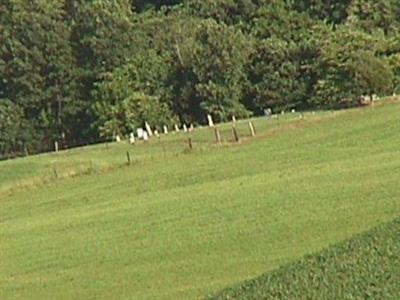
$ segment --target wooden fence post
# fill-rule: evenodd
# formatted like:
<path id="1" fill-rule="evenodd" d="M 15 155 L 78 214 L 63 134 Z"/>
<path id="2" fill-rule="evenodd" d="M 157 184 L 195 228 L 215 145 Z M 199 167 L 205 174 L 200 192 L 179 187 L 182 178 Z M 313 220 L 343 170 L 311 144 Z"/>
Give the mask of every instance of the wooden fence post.
<path id="1" fill-rule="evenodd" d="M 240 142 L 240 139 L 235 125 L 233 125 L 232 129 L 233 135 L 235 142 Z"/>
<path id="2" fill-rule="evenodd" d="M 126 152 L 127 160 L 127 164 L 130 165 L 131 164 L 131 160 L 129 151 Z"/>
<path id="3" fill-rule="evenodd" d="M 214 127 L 214 129 L 216 141 L 218 144 L 221 144 L 221 137 L 219 129 L 216 127 Z"/>

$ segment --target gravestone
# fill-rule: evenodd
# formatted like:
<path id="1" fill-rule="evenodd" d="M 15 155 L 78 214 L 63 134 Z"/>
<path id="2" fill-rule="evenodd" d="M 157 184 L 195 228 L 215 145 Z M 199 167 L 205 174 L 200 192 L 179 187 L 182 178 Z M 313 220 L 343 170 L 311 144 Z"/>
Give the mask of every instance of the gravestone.
<path id="1" fill-rule="evenodd" d="M 270 118 L 272 115 L 272 109 L 270 108 L 266 108 L 268 109 L 264 109 L 264 113 L 267 118 Z"/>
<path id="2" fill-rule="evenodd" d="M 143 139 L 144 134 L 144 130 L 142 128 L 138 128 L 140 129 L 137 129 L 137 135 L 139 139 Z"/>
<path id="3" fill-rule="evenodd" d="M 164 134 L 168 134 L 168 129 L 166 125 L 164 125 L 163 128 Z"/>
<path id="4" fill-rule="evenodd" d="M 178 126 L 179 125 L 175 124 L 175 131 L 178 132 L 180 131 Z"/>
<path id="5" fill-rule="evenodd" d="M 135 145 L 135 137 L 133 132 L 131 132 L 130 135 L 129 139 L 129 143 L 133 145 L 134 143 Z"/>
<path id="6" fill-rule="evenodd" d="M 236 123 L 236 117 L 234 116 L 232 116 L 232 122 Z"/>
<path id="7" fill-rule="evenodd" d="M 119 135 L 115 135 L 117 136 L 115 138 L 117 143 L 120 143 L 121 141 L 121 139 Z"/>
<path id="8" fill-rule="evenodd" d="M 153 134 L 152 130 L 149 124 L 147 123 L 149 122 L 145 122 L 146 131 L 147 131 L 149 137 L 151 137 Z"/>
<path id="9" fill-rule="evenodd" d="M 211 115 L 209 114 L 207 115 L 208 123 L 209 127 L 214 127 L 214 123 Z"/>
<path id="10" fill-rule="evenodd" d="M 183 130 L 186 134 L 188 131 L 186 124 L 183 124 Z"/>
<path id="11" fill-rule="evenodd" d="M 189 131 L 192 132 L 194 131 L 194 125 L 192 124 L 190 124 Z"/>
<path id="12" fill-rule="evenodd" d="M 143 139 L 144 141 L 148 141 L 149 139 L 149 135 L 147 131 L 143 131 Z"/>

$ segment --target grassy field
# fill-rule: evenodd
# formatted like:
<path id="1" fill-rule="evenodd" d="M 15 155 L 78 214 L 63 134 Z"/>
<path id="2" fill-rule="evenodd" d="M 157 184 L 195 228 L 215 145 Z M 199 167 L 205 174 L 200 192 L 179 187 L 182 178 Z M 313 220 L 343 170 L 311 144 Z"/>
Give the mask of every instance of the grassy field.
<path id="1" fill-rule="evenodd" d="M 283 267 L 278 270 L 225 291 L 219 295 L 209 298 L 216 300 L 221 299 L 239 299 L 243 300 L 274 299 L 278 300 L 287 299 L 387 299 L 400 299 L 400 219 L 391 222 L 325 250 L 319 254 L 309 255 L 297 263 Z"/>
<path id="2" fill-rule="evenodd" d="M 205 150 L 215 145 L 215 135 L 212 129 L 200 128 L 194 132 L 186 134 L 182 132 L 178 134 L 172 132 L 167 136 L 163 135 L 159 138 L 154 138 L 147 143 L 139 142 L 134 146 L 129 145 L 126 141 L 122 143 L 106 143 L 63 151 L 56 153 L 32 156 L 21 159 L 0 162 L 0 192 L 12 189 L 35 186 L 52 181 L 57 177 L 62 178 L 89 173 L 106 171 L 122 166 L 127 162 L 126 151 L 130 152 L 132 160 L 136 162 L 143 162 L 151 160 L 163 160 L 175 157 L 185 152 L 188 148 L 188 137 L 192 138 L 196 150 Z M 262 135 L 280 127 L 300 121 L 300 113 L 289 113 L 272 119 L 256 118 L 251 120 L 256 128 L 257 134 Z M 233 142 L 232 124 L 227 123 L 218 125 L 224 145 Z M 245 139 L 250 136 L 248 120 L 239 120 L 236 124 L 240 137 Z M 330 113 L 328 112 L 304 113 L 306 119 L 317 119 Z"/>
<path id="3" fill-rule="evenodd" d="M 281 119 L 280 127 L 276 128 L 276 121 L 256 120 L 257 138 L 243 140 L 239 145 L 228 142 L 221 146 L 215 146 L 211 130 L 201 129 L 193 133 L 194 149 L 188 152 L 185 134 L 178 134 L 133 147 L 125 144 L 102 145 L 55 154 L 43 155 L 0 163 L 0 299 L 198 299 L 297 260 L 307 253 L 315 252 L 396 217 L 400 214 L 398 183 L 400 179 L 400 103 L 395 103 L 342 112 L 307 115 L 303 121 L 293 114 Z M 125 166 L 127 148 L 135 161 L 131 166 Z M 230 125 L 221 126 L 224 136 L 230 139 Z M 249 133 L 245 122 L 240 129 L 242 135 Z M 82 176 L 68 176 L 71 169 Z M 56 165 L 58 176 L 52 175 Z"/>

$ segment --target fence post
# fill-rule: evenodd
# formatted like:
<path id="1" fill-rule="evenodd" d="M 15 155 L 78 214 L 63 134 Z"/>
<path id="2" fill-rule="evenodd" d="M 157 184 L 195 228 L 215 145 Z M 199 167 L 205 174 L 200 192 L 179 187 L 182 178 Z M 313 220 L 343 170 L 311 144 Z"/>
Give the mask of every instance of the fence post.
<path id="1" fill-rule="evenodd" d="M 219 129 L 216 127 L 214 127 L 214 129 L 216 141 L 218 144 L 221 144 L 221 137 Z"/>
<path id="2" fill-rule="evenodd" d="M 240 142 L 240 139 L 235 125 L 233 125 L 232 129 L 233 135 L 235 142 Z"/>
<path id="3" fill-rule="evenodd" d="M 130 165 L 131 164 L 131 160 L 129 151 L 126 152 L 127 160 L 127 164 Z"/>
<path id="4" fill-rule="evenodd" d="M 192 140 L 189 136 L 188 141 L 188 145 L 190 150 L 192 150 L 193 149 Z"/>

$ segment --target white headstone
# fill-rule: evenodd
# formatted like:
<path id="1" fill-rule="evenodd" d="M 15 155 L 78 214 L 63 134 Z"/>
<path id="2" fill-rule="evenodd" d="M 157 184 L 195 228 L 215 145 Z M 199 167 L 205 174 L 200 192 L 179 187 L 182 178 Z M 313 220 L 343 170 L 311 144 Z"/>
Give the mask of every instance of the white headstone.
<path id="1" fill-rule="evenodd" d="M 207 115 L 208 123 L 209 127 L 214 127 L 214 123 L 211 115 L 209 114 Z"/>
<path id="2" fill-rule="evenodd" d="M 180 131 L 178 126 L 179 125 L 175 124 L 175 131 L 178 132 Z"/>
<path id="3" fill-rule="evenodd" d="M 143 139 L 144 141 L 148 141 L 149 140 L 149 136 L 147 132 L 148 131 L 143 131 Z"/>
<path id="4" fill-rule="evenodd" d="M 139 139 L 143 139 L 144 134 L 144 130 L 142 128 L 138 128 L 140 129 L 137 129 L 137 135 Z"/>
<path id="5" fill-rule="evenodd" d="M 285 111 L 283 109 L 281 112 L 281 115 L 284 115 L 285 113 Z"/>
<path id="6" fill-rule="evenodd" d="M 168 134 L 168 129 L 166 125 L 164 125 L 163 128 L 164 134 Z"/>
<path id="7" fill-rule="evenodd" d="M 194 128 L 193 124 L 190 124 L 189 131 L 192 132 L 194 131 Z"/>
<path id="8" fill-rule="evenodd" d="M 154 134 L 156 137 L 160 137 L 160 135 L 157 129 L 156 131 L 155 129 Z"/>
<path id="9" fill-rule="evenodd" d="M 116 135 L 115 139 L 117 140 L 115 141 L 119 143 L 120 141 L 121 143 L 121 139 L 119 135 Z"/>
<path id="10" fill-rule="evenodd" d="M 293 109 L 292 108 L 291 113 L 295 113 L 296 111 L 297 110 Z"/>
<path id="11" fill-rule="evenodd" d="M 185 133 L 189 131 L 188 130 L 186 124 L 183 124 L 183 130 Z"/>
<path id="12" fill-rule="evenodd" d="M 234 116 L 232 116 L 232 120 L 235 124 L 236 121 L 236 117 Z"/>
<path id="13" fill-rule="evenodd" d="M 267 118 L 271 117 L 272 115 L 272 109 L 270 108 L 266 108 L 268 109 L 264 109 L 264 113 Z"/>
<path id="14" fill-rule="evenodd" d="M 148 136 L 152 137 L 150 136 L 153 136 L 153 133 L 151 128 L 149 124 L 147 123 L 149 122 L 145 122 L 146 132 L 147 130 Z"/>
<path id="15" fill-rule="evenodd" d="M 133 132 L 131 132 L 130 135 L 129 140 L 130 144 L 135 144 L 135 137 Z"/>

